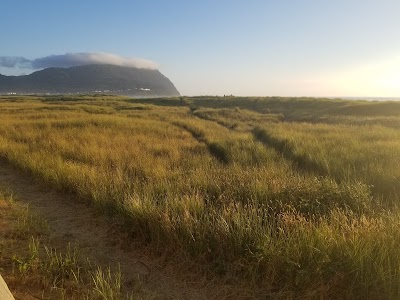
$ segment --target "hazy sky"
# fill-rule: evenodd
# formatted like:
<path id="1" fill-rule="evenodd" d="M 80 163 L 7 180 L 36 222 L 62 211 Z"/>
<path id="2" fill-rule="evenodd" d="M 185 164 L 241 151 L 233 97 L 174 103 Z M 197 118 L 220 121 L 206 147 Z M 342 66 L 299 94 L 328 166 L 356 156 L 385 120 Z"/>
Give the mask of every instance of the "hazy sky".
<path id="1" fill-rule="evenodd" d="M 32 60 L 51 55 L 59 55 L 67 53 L 100 52 L 112 53 L 127 58 L 142 58 L 156 63 L 162 73 L 171 79 L 182 94 L 188 95 L 206 94 L 305 96 L 400 96 L 400 0 L 321 0 L 317 1 L 287 0 L 204 0 L 200 1 L 182 0 L 143 0 L 51 1 L 1 0 L 0 35 L 0 56 L 17 56 Z M 29 73 L 29 70 L 2 67 L 0 73 L 7 75 Z"/>

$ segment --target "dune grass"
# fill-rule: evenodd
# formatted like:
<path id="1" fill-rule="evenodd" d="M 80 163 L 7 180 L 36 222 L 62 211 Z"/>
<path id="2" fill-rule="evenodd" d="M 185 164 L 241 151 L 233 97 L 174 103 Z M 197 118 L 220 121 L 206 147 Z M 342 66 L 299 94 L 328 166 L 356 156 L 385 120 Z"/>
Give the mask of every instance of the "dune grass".
<path id="1" fill-rule="evenodd" d="M 137 293 L 123 293 L 121 285 L 122 277 L 119 268 L 103 267 L 96 266 L 78 245 L 72 245 L 65 240 L 66 247 L 62 249 L 56 249 L 50 235 L 51 230 L 45 220 L 30 210 L 28 206 L 23 206 L 6 187 L 0 186 L 0 218 L 1 222 L 0 255 L 0 267 L 2 274 L 14 292 L 16 299 L 28 298 L 51 299 L 138 299 L 147 294 L 138 287 Z M 137 287 L 141 286 L 138 279 Z M 150 297 L 145 299 L 154 299 Z"/>
<path id="2" fill-rule="evenodd" d="M 372 298 L 395 299 L 400 296 L 400 254 L 397 250 L 400 240 L 397 203 L 399 135 L 398 129 L 376 125 L 287 123 L 282 121 L 294 118 L 293 107 L 299 107 L 303 115 L 322 116 L 322 112 L 332 115 L 348 103 L 340 100 L 311 100 L 269 99 L 263 100 L 225 99 L 203 108 L 204 103 L 209 104 L 212 99 L 179 99 L 133 100 L 121 98 L 111 99 L 79 99 L 72 101 L 34 99 L 21 101 L 0 101 L 0 157 L 59 189 L 75 193 L 101 207 L 108 213 L 120 214 L 133 236 L 141 239 L 160 252 L 177 251 L 187 258 L 196 260 L 204 269 L 225 276 L 231 276 L 259 286 L 269 295 L 278 298 Z M 312 103 L 317 103 L 317 109 L 307 112 Z"/>
<path id="3" fill-rule="evenodd" d="M 378 125 L 349 126 L 341 125 L 313 124 L 301 123 L 299 124 L 280 124 L 276 127 L 274 123 L 264 128 L 255 128 L 254 133 L 265 143 L 282 151 L 302 168 L 328 175 L 340 182 L 358 180 L 368 185 L 375 196 L 384 195 L 385 200 L 397 205 L 400 188 L 400 136 L 399 130 Z"/>

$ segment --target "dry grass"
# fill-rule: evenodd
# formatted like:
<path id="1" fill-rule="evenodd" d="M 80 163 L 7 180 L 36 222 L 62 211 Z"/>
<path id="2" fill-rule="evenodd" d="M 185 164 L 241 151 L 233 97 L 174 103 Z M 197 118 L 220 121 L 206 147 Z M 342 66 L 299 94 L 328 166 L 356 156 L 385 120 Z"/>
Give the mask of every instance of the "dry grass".
<path id="1" fill-rule="evenodd" d="M 1 230 L 2 237 L 0 243 L 0 263 L 2 274 L 6 280 L 17 299 L 133 299 L 134 295 L 123 295 L 121 287 L 121 274 L 118 269 L 113 271 L 109 268 L 96 267 L 77 245 L 73 246 L 69 244 L 63 249 L 56 249 L 53 242 L 50 238 L 50 233 L 46 221 L 32 212 L 25 206 L 21 206 L 6 189 L 0 188 L 0 208 Z"/>
<path id="2" fill-rule="evenodd" d="M 205 99 L 183 101 L 153 100 L 151 104 L 123 99 L 112 100 L 83 99 L 67 102 L 34 100 L 19 102 L 0 101 L 0 156 L 59 189 L 73 192 L 103 208 L 108 213 L 118 214 L 125 219 L 133 235 L 152 245 L 156 251 L 178 251 L 215 273 L 247 280 L 251 284 L 263 286 L 267 293 L 276 298 L 374 298 L 395 299 L 399 297 L 400 257 L 397 250 L 400 243 L 397 203 L 399 134 L 396 129 L 373 125 L 366 127 L 355 125 L 323 125 L 281 122 L 285 117 L 283 108 L 278 116 L 270 113 L 278 104 L 264 114 L 234 108 L 190 110 L 188 106 L 200 105 Z M 344 104 L 331 101 L 325 105 L 336 109 Z M 318 103 L 319 111 L 326 111 Z M 106 272 L 97 277 L 108 277 Z"/>

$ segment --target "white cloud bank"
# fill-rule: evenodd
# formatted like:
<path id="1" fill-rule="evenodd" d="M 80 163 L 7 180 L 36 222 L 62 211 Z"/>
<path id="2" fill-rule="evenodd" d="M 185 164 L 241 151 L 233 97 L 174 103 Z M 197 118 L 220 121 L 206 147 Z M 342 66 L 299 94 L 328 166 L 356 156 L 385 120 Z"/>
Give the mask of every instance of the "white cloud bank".
<path id="1" fill-rule="evenodd" d="M 0 67 L 15 68 L 42 69 L 52 67 L 58 67 L 65 68 L 83 65 L 96 64 L 106 64 L 147 69 L 157 69 L 157 64 L 149 60 L 137 58 L 132 58 L 122 57 L 114 54 L 102 52 L 86 52 L 84 53 L 68 53 L 61 55 L 52 55 L 31 60 L 22 57 L 0 56 Z"/>

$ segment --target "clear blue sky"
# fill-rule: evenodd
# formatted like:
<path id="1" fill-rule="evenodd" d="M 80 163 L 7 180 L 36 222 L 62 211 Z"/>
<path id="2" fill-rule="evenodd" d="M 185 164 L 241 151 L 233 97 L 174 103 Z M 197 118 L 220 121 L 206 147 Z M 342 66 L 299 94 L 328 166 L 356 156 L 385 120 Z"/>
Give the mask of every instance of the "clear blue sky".
<path id="1" fill-rule="evenodd" d="M 85 52 L 108 52 L 127 57 L 145 58 L 158 63 L 160 71 L 172 80 L 181 93 L 187 95 L 209 94 L 308 96 L 400 96 L 400 0 L 303 0 L 241 0 L 211 0 L 193 1 L 189 0 L 141 1 L 128 0 L 66 1 L 43 0 L 37 1 L 1 0 L 0 35 L 1 41 L 0 56 L 20 56 L 33 59 L 54 54 Z M 18 70 L 0 68 L 1 74 L 15 74 Z"/>

